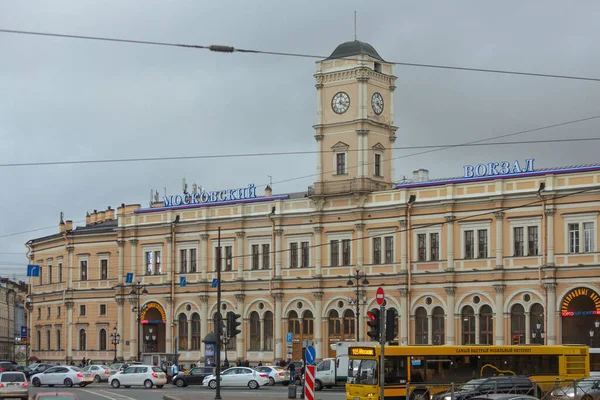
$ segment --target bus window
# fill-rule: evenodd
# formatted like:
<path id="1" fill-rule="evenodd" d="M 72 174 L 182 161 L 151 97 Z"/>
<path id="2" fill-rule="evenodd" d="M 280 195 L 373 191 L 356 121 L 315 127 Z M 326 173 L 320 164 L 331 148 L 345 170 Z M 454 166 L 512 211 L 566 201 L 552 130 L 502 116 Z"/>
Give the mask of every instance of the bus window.
<path id="1" fill-rule="evenodd" d="M 448 382 L 452 380 L 452 361 L 449 357 L 439 356 L 435 358 L 426 358 L 426 378 L 427 382 L 438 383 L 444 383 Z"/>
<path id="2" fill-rule="evenodd" d="M 347 383 L 353 384 L 372 385 L 377 385 L 378 379 L 377 360 L 350 360 L 349 364 L 349 368 L 347 380 Z"/>
<path id="3" fill-rule="evenodd" d="M 478 357 L 474 356 L 460 356 L 452 358 L 454 369 L 454 382 L 465 382 L 477 377 L 478 377 L 479 373 L 478 362 Z"/>
<path id="4" fill-rule="evenodd" d="M 407 357 L 397 357 L 391 356 L 385 358 L 385 366 L 384 371 L 385 385 L 391 385 L 406 384 L 407 376 Z"/>

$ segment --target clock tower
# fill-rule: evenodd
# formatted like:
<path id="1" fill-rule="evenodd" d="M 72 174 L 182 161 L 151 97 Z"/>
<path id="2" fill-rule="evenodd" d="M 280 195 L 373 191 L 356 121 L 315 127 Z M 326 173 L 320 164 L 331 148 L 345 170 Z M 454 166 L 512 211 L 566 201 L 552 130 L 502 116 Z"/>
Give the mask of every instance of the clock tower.
<path id="1" fill-rule="evenodd" d="M 355 40 L 339 45 L 327 59 L 317 62 L 316 85 L 318 97 L 317 123 L 314 127 L 319 152 L 317 158 L 317 180 L 314 187 L 314 196 L 340 195 L 350 193 L 363 193 L 391 189 L 394 181 L 394 171 L 393 150 L 397 128 L 394 124 L 394 104 L 393 99 L 395 78 L 392 64 L 385 62 L 370 44 Z"/>

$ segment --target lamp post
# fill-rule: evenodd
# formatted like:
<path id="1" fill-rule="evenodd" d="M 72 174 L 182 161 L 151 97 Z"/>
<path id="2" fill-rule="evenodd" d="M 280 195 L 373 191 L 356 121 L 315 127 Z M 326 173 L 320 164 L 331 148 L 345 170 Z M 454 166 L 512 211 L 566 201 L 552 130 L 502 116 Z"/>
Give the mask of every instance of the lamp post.
<path id="1" fill-rule="evenodd" d="M 113 344 L 114 348 L 114 356 L 113 363 L 117 363 L 117 346 L 120 342 L 121 337 L 119 333 L 118 332 L 116 327 L 114 327 L 110 336 L 111 342 Z"/>
<path id="2" fill-rule="evenodd" d="M 229 368 L 228 354 L 227 356 L 228 350 L 229 336 L 225 333 L 224 332 L 222 338 L 224 349 L 225 358 L 223 364 L 224 368 Z"/>
<path id="3" fill-rule="evenodd" d="M 365 273 L 361 273 L 358 268 L 353 276 L 352 274 L 347 282 L 347 286 L 355 286 L 355 298 L 348 298 L 349 304 L 355 305 L 356 319 L 356 342 L 360 341 L 360 306 L 366 305 L 367 298 L 364 295 L 361 299 L 360 294 L 361 288 L 369 284 L 369 282 Z"/>
<path id="4" fill-rule="evenodd" d="M 148 335 L 145 335 L 145 343 L 146 345 L 150 350 L 151 353 L 154 347 L 154 341 L 155 343 L 157 337 L 155 333 L 154 335 L 153 328 L 149 328 L 148 331 Z"/>
<path id="5" fill-rule="evenodd" d="M 544 344 L 545 334 L 544 330 L 542 329 L 542 325 L 539 320 L 536 323 L 536 329 L 531 333 L 532 341 L 533 343 L 542 344 Z"/>
<path id="6" fill-rule="evenodd" d="M 140 298 L 142 294 L 148 294 L 146 287 L 139 281 L 132 285 L 132 290 L 129 294 L 137 297 L 136 307 L 131 311 L 137 311 L 137 333 L 138 355 L 137 360 L 141 362 L 142 346 L 141 347 L 142 342 L 141 337 L 141 313 Z"/>
<path id="7" fill-rule="evenodd" d="M 593 340 L 596 332 L 597 333 L 599 331 L 600 327 L 600 321 L 598 320 L 597 319 L 594 323 L 594 327 L 590 328 L 589 332 L 590 338 L 590 343 L 589 348 L 593 347 Z"/>

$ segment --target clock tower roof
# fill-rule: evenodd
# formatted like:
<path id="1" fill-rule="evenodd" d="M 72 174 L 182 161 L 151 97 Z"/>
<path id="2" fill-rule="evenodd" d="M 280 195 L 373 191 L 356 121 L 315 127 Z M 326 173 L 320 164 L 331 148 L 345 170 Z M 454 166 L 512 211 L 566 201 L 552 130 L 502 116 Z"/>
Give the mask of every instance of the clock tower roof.
<path id="1" fill-rule="evenodd" d="M 371 57 L 379 60 L 384 61 L 382 58 L 374 48 L 374 47 L 367 43 L 356 40 L 340 44 L 327 59 L 338 59 L 358 55 L 367 55 Z"/>

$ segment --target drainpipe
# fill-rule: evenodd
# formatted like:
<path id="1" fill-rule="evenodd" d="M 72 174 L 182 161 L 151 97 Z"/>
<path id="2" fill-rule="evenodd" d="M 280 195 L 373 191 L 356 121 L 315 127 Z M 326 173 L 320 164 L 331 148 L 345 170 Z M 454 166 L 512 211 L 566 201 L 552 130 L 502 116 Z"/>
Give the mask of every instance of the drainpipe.
<path id="1" fill-rule="evenodd" d="M 275 277 L 276 270 L 275 269 L 275 258 L 276 254 L 275 253 L 276 245 L 275 222 L 273 218 L 275 214 L 276 209 L 273 205 L 271 212 L 267 215 L 270 220 L 272 224 L 272 234 L 273 250 L 272 255 L 273 253 L 273 259 L 271 263 L 272 267 L 272 279 L 269 280 L 269 294 L 271 297 L 272 293 L 272 281 Z"/>
<path id="2" fill-rule="evenodd" d="M 176 248 L 176 225 L 179 221 L 179 215 L 177 215 L 175 219 L 171 224 L 171 256 L 171 288 L 170 292 L 171 300 L 171 304 L 169 305 L 170 311 L 170 316 L 172 321 L 174 319 L 175 291 L 175 274 L 176 264 L 175 260 Z M 171 346 L 174 351 L 174 327 L 171 321 L 167 321 L 168 326 L 164 327 L 171 330 Z M 177 362 L 177 360 L 174 361 Z"/>
<path id="3" fill-rule="evenodd" d="M 408 286 L 408 294 L 407 301 L 410 302 L 410 295 L 412 275 L 411 269 L 411 233 L 410 235 L 412 229 L 411 224 L 411 218 L 410 220 L 411 215 L 410 211 L 416 199 L 416 195 L 410 195 L 407 204 L 406 212 L 407 228 L 407 254 Z"/>
<path id="4" fill-rule="evenodd" d="M 543 287 L 542 278 L 542 268 L 546 265 L 547 259 L 547 234 L 546 229 L 547 231 L 546 223 L 547 225 L 547 220 L 545 216 L 546 204 L 546 200 L 542 193 L 545 189 L 545 183 L 541 181 L 539 188 L 537 192 L 537 197 L 541 200 L 542 204 L 542 239 L 542 262 L 538 269 L 538 282 L 541 288 Z"/>

